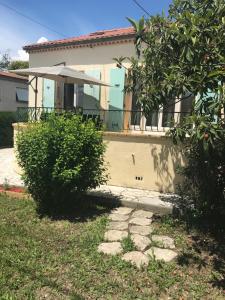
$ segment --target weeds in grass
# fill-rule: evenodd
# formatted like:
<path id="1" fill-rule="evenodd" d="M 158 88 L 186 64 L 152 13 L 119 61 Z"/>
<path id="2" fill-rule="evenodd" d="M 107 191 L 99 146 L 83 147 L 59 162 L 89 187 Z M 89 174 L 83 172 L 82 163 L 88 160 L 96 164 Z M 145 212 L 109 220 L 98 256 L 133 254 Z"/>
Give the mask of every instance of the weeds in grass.
<path id="1" fill-rule="evenodd" d="M 133 241 L 132 240 L 130 235 L 127 236 L 129 237 L 124 238 L 121 243 L 123 250 L 124 253 L 132 251 L 136 251 L 137 250 Z"/>

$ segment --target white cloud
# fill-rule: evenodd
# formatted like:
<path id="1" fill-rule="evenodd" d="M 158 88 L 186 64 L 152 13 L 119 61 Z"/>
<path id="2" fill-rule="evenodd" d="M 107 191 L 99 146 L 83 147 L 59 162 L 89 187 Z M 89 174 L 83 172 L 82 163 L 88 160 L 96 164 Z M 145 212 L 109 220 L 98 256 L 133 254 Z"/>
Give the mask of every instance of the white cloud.
<path id="1" fill-rule="evenodd" d="M 12 59 L 12 60 L 16 60 L 27 61 L 29 60 L 29 54 L 25 52 L 26 51 L 20 49 L 20 50 L 17 51 L 18 56 L 17 54 L 17 56 L 13 56 Z"/>
<path id="2" fill-rule="evenodd" d="M 17 55 L 14 56 L 13 55 L 12 60 L 16 60 L 27 61 L 29 60 L 29 54 L 25 51 L 21 49 L 17 50 Z M 48 41 L 48 39 L 46 37 L 42 37 L 38 39 L 37 42 L 38 43 L 42 43 Z"/>
<path id="3" fill-rule="evenodd" d="M 48 42 L 47 41 L 49 40 L 45 37 L 42 37 L 38 39 L 37 42 L 38 43 Z"/>

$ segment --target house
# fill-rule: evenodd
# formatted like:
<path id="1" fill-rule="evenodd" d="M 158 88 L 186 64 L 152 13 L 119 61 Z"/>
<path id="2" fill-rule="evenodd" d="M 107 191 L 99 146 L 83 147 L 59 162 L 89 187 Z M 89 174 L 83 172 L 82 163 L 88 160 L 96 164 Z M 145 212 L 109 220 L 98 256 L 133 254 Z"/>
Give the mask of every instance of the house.
<path id="1" fill-rule="evenodd" d="M 0 112 L 4 111 L 11 112 L 16 111 L 18 107 L 27 107 L 28 105 L 28 78 L 11 73 L 3 71 L 0 71 Z"/>
<path id="2" fill-rule="evenodd" d="M 136 55 L 134 43 L 135 32 L 132 27 L 93 32 L 87 35 L 35 44 L 25 46 L 23 49 L 29 53 L 29 59 L 30 67 L 52 66 L 62 64 L 67 65 L 110 84 L 110 88 L 85 85 L 60 84 L 48 79 L 39 79 L 38 88 L 38 96 L 37 107 L 71 109 L 75 107 L 83 108 L 83 113 L 96 116 L 100 115 L 106 125 L 108 130 L 113 131 L 120 131 L 124 129 L 139 131 L 143 130 L 145 131 L 152 130 L 160 131 L 167 127 L 169 122 L 172 117 L 178 118 L 181 111 L 186 111 L 191 108 L 186 106 L 192 102 L 186 100 L 185 103 L 177 103 L 161 110 L 153 114 L 146 119 L 136 104 L 136 99 L 130 95 L 126 95 L 124 91 L 127 69 L 130 65 L 128 61 L 124 63 L 124 68 L 118 68 L 113 58 L 117 58 L 122 56 L 129 57 Z M 30 86 L 29 93 L 29 107 L 34 107 L 34 90 Z"/>
<path id="3" fill-rule="evenodd" d="M 174 192 L 176 184 L 180 179 L 176 172 L 177 165 L 183 164 L 183 157 L 179 151 L 165 135 L 164 129 L 168 127 L 168 120 L 172 118 L 179 118 L 183 111 L 189 109 L 191 101 L 186 100 L 184 105 L 180 103 L 173 103 L 167 108 L 163 108 L 158 112 L 154 112 L 147 119 L 136 105 L 136 98 L 130 93 L 124 93 L 124 88 L 129 67 L 129 61 L 125 62 L 120 69 L 112 58 L 136 56 L 134 43 L 135 33 L 132 27 L 93 32 L 87 35 L 35 44 L 27 45 L 23 49 L 29 53 L 29 67 L 42 67 L 58 65 L 62 64 L 73 68 L 108 83 L 111 87 L 101 87 L 89 85 L 79 85 L 58 83 L 48 79 L 39 78 L 37 85 L 38 94 L 37 105 L 41 111 L 51 109 L 68 109 L 81 108 L 84 114 L 98 116 L 105 124 L 104 140 L 107 144 L 105 159 L 107 163 L 110 177 L 109 184 L 119 186 L 148 189 L 165 192 Z M 29 86 L 29 109 L 33 110 L 35 103 L 34 86 Z M 15 135 L 19 125 L 15 125 Z"/>

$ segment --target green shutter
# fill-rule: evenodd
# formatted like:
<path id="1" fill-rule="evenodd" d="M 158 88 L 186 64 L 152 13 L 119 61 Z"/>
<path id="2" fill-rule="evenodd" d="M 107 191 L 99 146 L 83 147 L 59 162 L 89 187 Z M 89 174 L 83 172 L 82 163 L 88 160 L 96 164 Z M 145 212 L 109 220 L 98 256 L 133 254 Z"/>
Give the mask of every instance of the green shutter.
<path id="1" fill-rule="evenodd" d="M 108 124 L 109 130 L 115 131 L 119 131 L 123 129 L 123 111 L 124 99 L 124 95 L 125 73 L 125 69 L 123 68 L 120 69 L 118 68 L 114 69 L 110 69 L 110 79 L 109 98 L 109 122 Z"/>
<path id="2" fill-rule="evenodd" d="M 95 110 L 98 110 L 100 105 L 100 87 L 96 85 L 92 85 L 86 84 L 84 86 L 84 92 L 83 109 L 92 109 L 95 113 Z M 100 80 L 101 78 L 101 74 L 100 70 L 89 70 L 85 71 L 85 73 L 90 76 Z"/>
<path id="3" fill-rule="evenodd" d="M 43 107 L 45 107 L 54 108 L 55 92 L 55 80 L 43 79 Z"/>
<path id="4" fill-rule="evenodd" d="M 207 101 L 207 99 L 209 100 L 210 98 L 210 100 L 214 98 L 216 94 L 215 92 L 214 92 L 210 89 L 209 88 L 207 92 L 202 98 L 203 101 Z M 200 100 L 200 94 L 198 94 L 195 99 L 196 103 Z M 214 118 L 215 122 L 216 120 L 217 122 L 218 116 L 215 115 Z"/>

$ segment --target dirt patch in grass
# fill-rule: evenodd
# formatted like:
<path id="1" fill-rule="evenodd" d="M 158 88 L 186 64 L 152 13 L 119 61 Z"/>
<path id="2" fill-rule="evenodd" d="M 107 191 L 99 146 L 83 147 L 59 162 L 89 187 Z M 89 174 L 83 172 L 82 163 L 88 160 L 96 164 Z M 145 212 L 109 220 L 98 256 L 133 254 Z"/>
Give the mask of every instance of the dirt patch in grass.
<path id="1" fill-rule="evenodd" d="M 167 264 L 160 262 L 151 261 L 147 269 L 139 270 L 117 257 L 105 256 L 97 252 L 97 248 L 103 238 L 110 208 L 90 202 L 80 204 L 68 215 L 41 218 L 36 214 L 34 201 L 30 200 L 19 199 L 15 200 L 6 196 L 0 196 L 0 299 L 124 299 L 165 299 L 169 298 L 174 299 L 225 299 L 224 285 L 225 257 L 224 242 L 211 236 L 194 231 L 188 232 L 183 224 L 170 218 L 156 219 L 154 231 L 159 234 L 167 234 L 174 238 L 179 252 L 178 261 Z"/>

